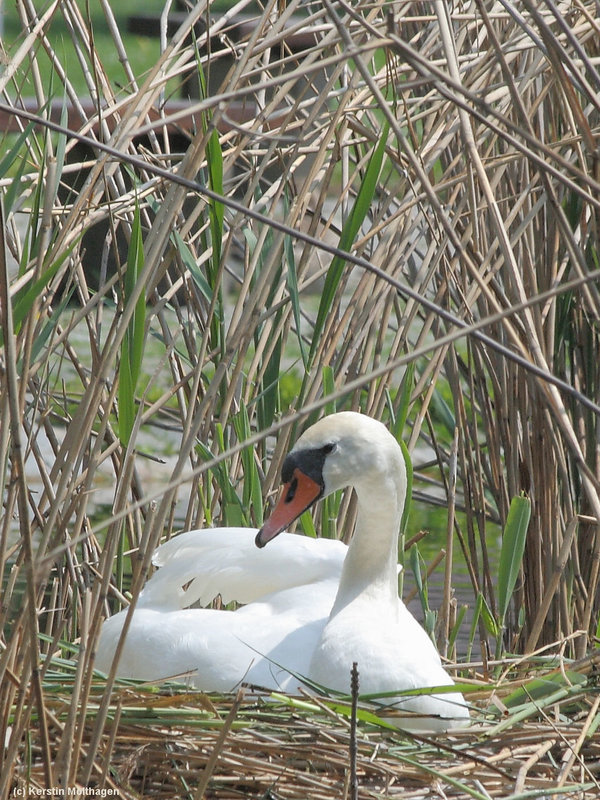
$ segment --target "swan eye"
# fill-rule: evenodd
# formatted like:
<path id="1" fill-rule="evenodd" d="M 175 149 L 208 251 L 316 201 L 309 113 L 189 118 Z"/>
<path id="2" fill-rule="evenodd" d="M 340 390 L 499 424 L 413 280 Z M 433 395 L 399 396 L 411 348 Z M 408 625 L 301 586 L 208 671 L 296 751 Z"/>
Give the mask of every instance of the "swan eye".
<path id="1" fill-rule="evenodd" d="M 285 499 L 285 503 L 290 503 L 294 499 L 298 485 L 298 481 L 296 477 L 291 480 Z"/>
<path id="2" fill-rule="evenodd" d="M 337 446 L 336 442 L 331 442 L 327 444 L 322 448 L 322 451 L 324 455 L 328 455 L 336 450 Z"/>

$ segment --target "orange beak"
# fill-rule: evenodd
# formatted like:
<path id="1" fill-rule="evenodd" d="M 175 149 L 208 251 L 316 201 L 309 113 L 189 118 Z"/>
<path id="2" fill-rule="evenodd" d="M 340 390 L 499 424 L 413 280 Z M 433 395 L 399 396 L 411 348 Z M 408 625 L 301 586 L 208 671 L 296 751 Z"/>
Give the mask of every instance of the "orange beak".
<path id="1" fill-rule="evenodd" d="M 323 492 L 322 486 L 310 478 L 296 467 L 290 481 L 283 486 L 282 493 L 272 513 L 258 533 L 255 540 L 256 545 L 261 548 L 283 531 L 321 496 Z"/>

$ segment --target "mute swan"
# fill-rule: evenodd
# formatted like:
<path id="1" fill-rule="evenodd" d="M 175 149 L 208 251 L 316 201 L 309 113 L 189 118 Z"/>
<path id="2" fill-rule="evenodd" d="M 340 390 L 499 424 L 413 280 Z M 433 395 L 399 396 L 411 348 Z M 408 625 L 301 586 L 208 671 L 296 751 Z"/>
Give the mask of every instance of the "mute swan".
<path id="1" fill-rule="evenodd" d="M 397 554 L 399 526 L 407 488 L 404 459 L 400 447 L 382 423 L 356 412 L 341 412 L 323 418 L 304 433 L 284 461 L 282 472 L 283 490 L 277 506 L 260 531 L 238 527 L 185 532 L 158 547 L 153 560 L 158 569 L 141 592 L 116 673 L 122 677 L 156 680 L 189 672 L 192 685 L 207 691 L 231 691 L 242 682 L 294 693 L 302 675 L 326 687 L 348 693 L 351 665 L 357 661 L 361 695 L 453 685 L 429 637 L 404 605 L 397 592 Z M 355 489 L 358 502 L 357 526 L 349 547 L 338 541 L 311 539 L 282 531 L 321 497 L 349 485 Z M 467 722 L 470 716 L 461 693 L 449 693 L 385 698 L 385 702 L 407 714 L 393 720 L 401 729 L 442 731 Z M 98 645 L 96 668 L 109 671 L 126 613 L 125 609 L 104 622 Z M 235 611 L 185 608 L 194 602 L 208 603 L 219 592 L 226 603 L 233 599 L 246 604 Z"/>

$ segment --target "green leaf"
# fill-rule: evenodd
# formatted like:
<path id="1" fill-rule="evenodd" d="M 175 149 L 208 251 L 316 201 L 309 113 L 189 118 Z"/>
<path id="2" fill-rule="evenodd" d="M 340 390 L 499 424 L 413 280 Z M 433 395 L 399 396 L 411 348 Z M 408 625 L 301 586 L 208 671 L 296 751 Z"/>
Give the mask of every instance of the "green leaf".
<path id="1" fill-rule="evenodd" d="M 326 397 L 333 394 L 335 391 L 335 379 L 332 367 L 328 365 L 324 365 L 322 369 L 322 373 L 323 395 Z M 330 401 L 325 405 L 324 412 L 328 415 L 336 412 L 336 401 Z"/>
<path id="2" fill-rule="evenodd" d="M 302 336 L 300 302 L 294 249 L 292 237 L 286 235 L 284 238 L 284 253 L 287 266 L 286 277 L 286 283 L 290 299 L 296 330 L 297 339 L 304 367 L 306 370 L 308 367 L 308 357 Z M 284 209 L 287 217 L 289 206 L 287 188 L 284 194 Z"/>
<path id="3" fill-rule="evenodd" d="M 118 423 L 119 438 L 124 448 L 128 445 L 134 425 L 135 415 L 135 395 L 130 366 L 127 356 L 122 355 L 119 367 L 119 376 L 118 399 L 119 416 Z"/>
<path id="4" fill-rule="evenodd" d="M 554 691 L 550 691 L 551 686 L 546 690 L 538 688 L 541 693 L 536 699 L 522 704 L 510 713 L 503 717 L 497 725 L 486 731 L 487 736 L 492 737 L 498 736 L 502 731 L 508 728 L 516 729 L 521 722 L 531 717 L 538 717 L 541 710 L 550 708 L 561 701 L 571 698 L 576 699 L 584 693 L 587 681 L 584 677 L 582 682 L 572 685 L 565 683 Z"/>
<path id="5" fill-rule="evenodd" d="M 299 520 L 304 535 L 313 538 L 317 538 L 317 533 L 312 516 L 310 511 L 306 511 L 300 516 Z"/>
<path id="6" fill-rule="evenodd" d="M 55 200 L 58 193 L 60 178 L 64 168 L 67 140 L 67 135 L 62 133 L 58 135 L 55 148 L 56 176 L 56 181 L 53 190 L 54 194 L 53 201 Z M 68 102 L 65 89 L 63 96 L 61 111 L 60 123 L 63 128 L 68 128 Z"/>
<path id="7" fill-rule="evenodd" d="M 22 158 L 17 170 L 17 172 L 8 185 L 4 197 L 5 214 L 8 216 L 14 204 L 16 198 L 19 193 L 21 186 L 21 180 L 27 166 L 28 162 L 27 158 Z M 4 173 L 10 166 L 18 154 L 10 152 L 0 165 L 0 178 Z"/>
<path id="8" fill-rule="evenodd" d="M 0 178 L 3 178 L 19 155 L 19 152 L 23 144 L 28 138 L 32 132 L 35 124 L 32 121 L 16 139 L 13 145 L 2 159 L 0 162 Z M 10 208 L 5 199 L 5 213 L 8 215 Z M 27 158 L 22 160 L 27 164 Z"/>
<path id="9" fill-rule="evenodd" d="M 534 700 L 541 708 L 545 703 L 547 697 L 553 695 L 558 691 L 565 688 L 583 688 L 587 683 L 587 678 L 580 673 L 567 669 L 563 672 L 557 672 L 549 676 L 535 677 L 522 686 L 518 688 L 502 700 L 507 709 L 516 710 L 528 705 Z"/>
<path id="10" fill-rule="evenodd" d="M 250 255 L 254 253 L 258 244 L 258 239 L 256 235 L 253 230 L 249 227 L 243 227 L 242 231 L 248 247 Z"/>
<path id="11" fill-rule="evenodd" d="M 242 503 L 248 517 L 252 514 L 254 521 L 257 526 L 263 525 L 263 508 L 261 482 L 256 460 L 254 447 L 247 447 L 240 452 L 243 465 L 243 494 Z M 237 438 L 241 442 L 251 437 L 251 429 L 247 406 L 242 404 L 241 410 L 232 417 L 233 423 Z"/>
<path id="12" fill-rule="evenodd" d="M 281 361 L 283 349 L 283 338 L 280 334 L 276 339 L 271 353 L 266 364 L 261 382 L 262 391 L 261 391 L 258 404 L 258 422 L 260 430 L 264 430 L 270 427 L 279 409 L 279 379 L 281 371 Z"/>
<path id="13" fill-rule="evenodd" d="M 321 522 L 321 537 L 332 539 L 338 538 L 338 528 L 337 523 L 342 494 L 338 491 L 331 494 L 321 500 L 321 510 L 320 514 Z"/>
<path id="14" fill-rule="evenodd" d="M 459 609 L 457 614 L 455 623 L 449 633 L 448 642 L 448 653 L 452 653 L 453 650 L 468 607 L 467 605 L 462 605 Z"/>
<path id="15" fill-rule="evenodd" d="M 74 246 L 74 244 L 46 269 L 42 273 L 39 278 L 28 286 L 24 287 L 14 300 L 13 321 L 15 333 L 18 331 L 23 321 L 29 313 L 34 302 L 40 294 L 50 282 L 72 250 Z"/>
<path id="16" fill-rule="evenodd" d="M 500 634 L 500 630 L 495 619 L 483 595 L 480 591 L 477 596 L 472 620 L 470 628 L 469 640 L 467 649 L 466 660 L 470 660 L 478 625 L 482 620 L 488 633 L 497 638 Z"/>
<path id="17" fill-rule="evenodd" d="M 356 237 L 369 212 L 377 186 L 384 156 L 389 127 L 386 123 L 380 138 L 371 155 L 354 204 L 342 229 L 339 242 L 339 248 L 344 251 L 349 252 Z M 330 311 L 346 262 L 342 256 L 336 255 L 332 260 L 325 279 L 313 333 L 310 355 L 311 361 L 319 345 L 319 341 L 327 316 Z"/>
<path id="18" fill-rule="evenodd" d="M 146 304 L 145 293 L 143 290 L 136 302 L 135 308 L 122 341 L 119 368 L 119 380 L 118 395 L 119 417 L 118 429 L 121 443 L 126 447 L 129 443 L 134 424 L 136 412 L 135 396 L 140 373 L 144 350 Z M 144 257 L 139 206 L 136 200 L 124 284 L 124 302 L 126 306 L 134 295 L 136 286 L 144 264 Z"/>
<path id="19" fill-rule="evenodd" d="M 394 422 L 392 431 L 397 440 L 401 440 L 409 411 L 414 381 L 415 363 L 414 361 L 407 365 L 406 370 L 402 379 Z"/>
<path id="20" fill-rule="evenodd" d="M 17 295 L 13 301 L 13 324 L 14 332 L 17 333 L 24 320 L 30 312 L 32 306 L 39 295 L 48 285 L 63 263 L 70 255 L 75 246 L 77 245 L 81 237 L 80 235 L 71 245 L 62 252 L 59 257 L 44 270 L 37 280 L 30 284 L 25 286 Z M 0 330 L 0 346 L 3 346 L 3 336 Z"/>
<path id="21" fill-rule="evenodd" d="M 499 562 L 498 589 L 498 604 L 500 625 L 503 624 L 518 577 L 521 568 L 531 510 L 531 503 L 527 497 L 523 495 L 513 498 L 511 503 L 502 538 L 502 543 Z"/>
<path id="22" fill-rule="evenodd" d="M 456 425 L 455 417 L 450 407 L 438 389 L 435 387 L 432 397 L 432 403 L 441 422 L 445 427 L 449 434 L 453 435 Z"/>
<path id="23" fill-rule="evenodd" d="M 400 530 L 401 536 L 404 536 L 407 526 L 412 499 L 413 471 L 412 459 L 404 440 L 400 438 L 398 440 L 404 460 L 406 469 L 407 483 L 407 487 L 405 501 L 401 519 Z"/>
<path id="24" fill-rule="evenodd" d="M 501 631 L 489 607 L 484 595 L 480 593 L 477 599 L 477 607 L 480 616 L 488 633 L 497 638 L 501 635 Z"/>
<path id="25" fill-rule="evenodd" d="M 177 249 L 185 267 L 189 272 L 195 284 L 208 303 L 212 303 L 213 295 L 213 289 L 202 272 L 198 267 L 197 261 L 189 247 L 177 231 L 173 231 L 171 235 L 171 239 Z"/>
<path id="26" fill-rule="evenodd" d="M 40 354 L 44 349 L 48 341 L 54 333 L 62 315 L 69 303 L 71 295 L 74 289 L 74 286 L 70 292 L 66 292 L 61 302 L 54 309 L 49 319 L 34 340 L 31 353 L 31 362 L 34 364 Z"/>
<path id="27" fill-rule="evenodd" d="M 224 204 L 218 200 L 209 199 L 209 213 L 213 253 L 210 279 L 215 289 L 214 282 L 218 273 L 219 266 L 221 259 L 224 218 Z M 208 173 L 208 186 L 216 193 L 223 195 L 223 159 L 222 150 L 217 129 L 213 128 L 207 141 L 206 150 Z M 204 73 L 201 55 L 195 35 L 193 33 L 193 44 L 196 55 L 198 80 L 201 98 L 206 98 L 208 94 L 207 82 Z M 202 130 L 207 133 L 212 116 L 206 110 L 202 115 Z"/>
<path id="28" fill-rule="evenodd" d="M 415 580 L 416 585 L 419 595 L 421 595 L 423 588 L 422 576 L 420 566 L 420 554 L 417 545 L 414 543 L 409 552 L 409 558 L 411 567 Z"/>
<path id="29" fill-rule="evenodd" d="M 436 615 L 429 606 L 427 572 L 417 544 L 413 544 L 409 552 L 409 557 L 411 569 L 413 573 L 424 617 L 424 626 L 430 636 L 434 632 Z M 423 563 L 423 570 L 420 568 Z"/>
<path id="30" fill-rule="evenodd" d="M 218 272 L 221 259 L 224 224 L 224 204 L 212 198 L 209 203 L 212 245 L 213 249 L 212 269 L 213 286 Z M 218 194 L 223 195 L 223 158 L 217 129 L 213 129 L 207 143 L 207 157 L 209 177 L 209 187 Z"/>
<path id="31" fill-rule="evenodd" d="M 146 301 L 145 294 L 142 290 L 137 300 L 135 308 L 130 324 L 130 340 L 129 344 L 132 367 L 132 376 L 136 386 L 138 382 L 144 351 L 145 322 L 146 316 Z M 128 258 L 126 299 L 127 303 L 134 292 L 144 265 L 144 257 L 142 233 L 139 207 L 136 202 Z"/>
<path id="32" fill-rule="evenodd" d="M 220 512 L 220 525 L 236 525 L 249 526 L 248 516 L 243 503 L 238 495 L 231 479 L 227 461 L 222 461 L 210 469 L 221 493 Z M 218 451 L 222 453 L 228 448 L 225 439 L 225 433 L 221 423 L 217 423 L 215 428 Z M 212 460 L 214 456 L 209 448 L 199 441 L 196 446 L 197 450 L 204 459 L 208 461 Z"/>

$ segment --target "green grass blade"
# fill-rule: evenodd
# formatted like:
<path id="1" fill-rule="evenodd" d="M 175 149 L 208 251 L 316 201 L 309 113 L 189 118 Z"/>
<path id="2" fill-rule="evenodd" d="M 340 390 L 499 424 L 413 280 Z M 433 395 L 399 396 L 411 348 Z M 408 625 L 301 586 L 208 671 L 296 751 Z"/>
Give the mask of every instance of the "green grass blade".
<path id="1" fill-rule="evenodd" d="M 204 275 L 198 267 L 196 259 L 188 245 L 177 231 L 173 231 L 171 238 L 180 256 L 185 267 L 188 271 L 200 292 L 210 305 L 212 301 L 213 295 L 213 289 Z"/>
<path id="2" fill-rule="evenodd" d="M 31 361 L 34 363 L 45 348 L 47 343 L 56 329 L 62 315 L 68 306 L 74 287 L 73 287 L 70 292 L 66 292 L 63 298 L 53 311 L 48 321 L 44 324 L 39 333 L 36 337 L 32 347 L 31 356 Z"/>
<path id="3" fill-rule="evenodd" d="M 417 544 L 413 544 L 409 552 L 410 565 L 415 579 L 416 586 L 424 617 L 423 625 L 429 636 L 432 636 L 435 629 L 437 614 L 429 607 L 427 569 L 422 558 Z M 423 569 L 420 567 L 423 563 Z"/>
<path id="4" fill-rule="evenodd" d="M 335 391 L 335 378 L 333 370 L 330 365 L 324 365 L 322 369 L 322 376 L 323 392 L 324 396 L 333 395 Z M 336 404 L 335 400 L 327 403 L 324 409 L 324 413 L 327 415 L 332 414 L 336 412 Z"/>
<path id="5" fill-rule="evenodd" d="M 390 426 L 391 431 L 401 448 L 405 464 L 407 479 L 407 491 L 400 526 L 400 534 L 398 552 L 399 563 L 404 564 L 404 544 L 412 500 L 413 472 L 412 459 L 403 438 L 403 434 L 410 405 L 414 380 L 414 361 L 408 365 L 402 380 L 401 386 L 397 396 L 397 403 L 395 404 L 390 392 L 386 389 L 386 402 L 391 421 Z M 399 592 L 402 596 L 403 588 L 404 574 L 402 570 L 399 576 Z"/>
<path id="6" fill-rule="evenodd" d="M 337 522 L 341 500 L 341 496 L 339 492 L 335 492 L 322 499 L 321 504 L 321 533 L 324 538 L 338 538 L 338 529 Z M 323 365 L 322 370 L 322 381 L 323 393 L 325 396 L 334 394 L 335 389 L 335 376 L 332 367 L 328 365 Z M 324 408 L 324 414 L 333 414 L 339 409 L 335 400 L 326 404 Z"/>
<path id="7" fill-rule="evenodd" d="M 454 650 L 459 632 L 465 617 L 468 606 L 463 604 L 458 611 L 455 623 L 449 633 L 448 642 L 448 653 L 452 653 Z"/>
<path id="8" fill-rule="evenodd" d="M 286 235 L 284 238 L 284 257 L 287 268 L 286 275 L 286 284 L 290 299 L 296 332 L 298 344 L 304 368 L 307 369 L 308 365 L 308 356 L 302 336 L 300 303 L 300 299 L 293 241 L 292 237 Z M 287 186 L 283 196 L 284 207 L 286 218 L 289 210 L 289 200 Z"/>
<path id="9" fill-rule="evenodd" d="M 63 251 L 57 259 L 44 270 L 37 280 L 22 289 L 17 295 L 14 300 L 13 315 L 13 325 L 15 333 L 18 332 L 24 320 L 30 312 L 34 302 L 39 295 L 48 285 L 63 263 L 71 254 L 73 250 L 80 240 L 80 235 L 70 246 Z M 0 346 L 3 346 L 3 338 L 1 330 L 0 333 Z"/>
<path id="10" fill-rule="evenodd" d="M 119 412 L 118 427 L 120 441 L 125 448 L 128 445 L 134 425 L 135 413 L 135 409 L 134 390 L 130 366 L 126 355 L 122 355 L 119 367 L 119 378 L 118 401 Z"/>
<path id="11" fill-rule="evenodd" d="M 455 417 L 450 407 L 437 387 L 434 390 L 432 397 L 432 405 L 440 422 L 444 425 L 448 433 L 453 436 L 456 425 Z"/>
<path id="12" fill-rule="evenodd" d="M 221 495 L 219 525 L 244 526 L 249 526 L 248 516 L 243 503 L 237 493 L 229 471 L 228 463 L 226 459 L 210 469 Z M 221 423 L 217 423 L 215 432 L 218 452 L 224 452 L 227 448 L 224 431 Z M 210 461 L 214 459 L 214 453 L 203 443 L 198 441 L 195 448 L 205 460 Z"/>
<path id="13" fill-rule="evenodd" d="M 580 686 L 572 687 L 565 686 L 549 694 L 525 704 L 517 711 L 506 716 L 494 727 L 487 731 L 487 736 L 491 738 L 497 736 L 503 731 L 517 726 L 524 721 L 532 717 L 537 717 L 542 709 L 549 708 L 554 705 L 565 699 L 581 693 Z"/>
<path id="14" fill-rule="evenodd" d="M 405 502 L 401 519 L 400 530 L 401 535 L 403 538 L 406 531 L 412 501 L 413 469 L 412 460 L 407 447 L 403 439 L 398 439 L 405 463 L 407 479 L 407 488 Z"/>
<path id="15" fill-rule="evenodd" d="M 401 440 L 408 415 L 414 382 L 415 361 L 408 364 L 401 383 L 397 405 L 397 409 L 395 414 L 392 431 L 397 440 Z"/>
<path id="16" fill-rule="evenodd" d="M 34 128 L 34 123 L 29 123 L 22 133 L 18 135 L 12 146 L 0 161 L 0 178 L 3 178 L 11 167 L 15 160 L 18 158 L 21 147 L 31 134 Z M 10 211 L 10 206 L 7 205 L 5 197 L 5 213 L 7 216 Z M 26 158 L 22 160 L 26 162 Z"/>
<path id="17" fill-rule="evenodd" d="M 53 188 L 54 195 L 53 200 L 55 202 L 58 193 L 60 178 L 64 168 L 66 152 L 67 136 L 62 133 L 58 135 L 55 149 L 56 175 L 57 179 Z M 64 128 L 68 128 L 68 102 L 65 89 L 61 111 L 60 125 Z"/>
<path id="18" fill-rule="evenodd" d="M 145 295 L 143 291 L 136 303 L 135 309 L 123 338 L 119 368 L 119 387 L 118 391 L 119 423 L 118 427 L 120 440 L 124 447 L 128 445 L 133 428 L 136 411 L 135 395 L 141 367 L 144 349 L 145 317 L 146 312 Z M 136 202 L 130 240 L 124 286 L 124 303 L 127 304 L 134 293 L 136 285 L 144 263 L 144 257 L 139 206 Z"/>
<path id="19" fill-rule="evenodd" d="M 281 364 L 283 349 L 283 342 L 281 336 L 277 336 L 272 352 L 268 359 L 261 382 L 262 389 L 258 404 L 258 422 L 260 430 L 264 430 L 270 427 L 279 411 L 279 379 L 281 371 Z"/>
<path id="20" fill-rule="evenodd" d="M 212 264 L 212 282 L 215 287 L 221 261 L 224 226 L 224 203 L 211 198 L 209 205 L 209 213 L 213 253 Z M 223 182 L 223 158 L 217 129 L 213 129 L 207 144 L 207 155 L 209 182 L 209 186 L 212 190 L 220 195 L 224 195 Z"/>
<path id="21" fill-rule="evenodd" d="M 224 313 L 221 289 L 219 285 L 224 231 L 224 204 L 216 199 L 210 198 L 208 207 L 212 256 L 206 263 L 207 276 L 213 292 L 216 293 L 215 313 L 211 321 L 211 334 L 214 346 L 218 352 L 223 353 L 225 334 L 223 329 Z M 214 192 L 220 195 L 224 195 L 223 172 L 223 156 L 217 128 L 213 128 L 206 145 L 206 152 L 209 188 Z M 203 115 L 203 129 L 208 131 L 209 119 L 208 115 Z M 201 67 L 199 67 L 203 93 L 207 92 Z"/>
<path id="22" fill-rule="evenodd" d="M 513 714 L 529 706 L 533 702 L 542 707 L 546 704 L 546 698 L 566 688 L 572 689 L 576 692 L 584 688 L 587 683 L 587 678 L 582 674 L 567 668 L 564 672 L 557 672 L 548 676 L 534 677 L 525 684 L 519 687 L 503 699 L 504 704 Z"/>
<path id="23" fill-rule="evenodd" d="M 304 535 L 313 538 L 317 538 L 317 533 L 315 525 L 310 511 L 306 511 L 300 516 L 299 521 Z"/>
<path id="24" fill-rule="evenodd" d="M 241 455 L 243 466 L 243 505 L 249 518 L 252 517 L 257 527 L 261 527 L 263 520 L 263 507 L 261 482 L 253 447 L 248 447 L 241 451 Z M 249 439 L 252 433 L 247 405 L 242 405 L 241 410 L 232 417 L 233 424 L 239 442 Z"/>
<path id="25" fill-rule="evenodd" d="M 519 573 L 521 568 L 531 510 L 531 504 L 528 498 L 522 495 L 512 499 L 503 534 L 499 563 L 498 588 L 498 609 L 500 624 L 503 624 Z"/>
<path id="26" fill-rule="evenodd" d="M 224 195 L 223 179 L 223 156 L 217 128 L 213 128 L 207 142 L 206 151 L 209 187 L 216 193 Z M 211 282 L 214 286 L 221 259 L 224 222 L 224 204 L 214 199 L 209 199 L 209 213 L 213 253 L 211 275 Z M 206 98 L 208 94 L 207 82 L 204 73 L 202 58 L 195 34 L 193 34 L 193 44 L 196 56 L 198 80 L 201 98 Z M 210 120 L 209 112 L 205 112 L 202 116 L 202 128 L 204 132 L 208 131 Z"/>
<path id="27" fill-rule="evenodd" d="M 128 285 L 126 291 L 126 302 L 133 294 L 144 265 L 144 257 L 142 233 L 139 207 L 136 202 L 129 250 L 126 281 Z M 144 334 L 146 310 L 145 294 L 142 292 L 138 298 L 130 326 L 130 356 L 133 369 L 132 374 L 136 385 L 138 381 L 144 352 Z"/>
<path id="28" fill-rule="evenodd" d="M 470 631 L 466 657 L 467 662 L 471 659 L 472 650 L 475 640 L 476 633 L 480 622 L 483 622 L 485 630 L 497 639 L 500 634 L 500 630 L 491 612 L 483 594 L 479 592 L 476 599 Z"/>
<path id="29" fill-rule="evenodd" d="M 255 345 L 265 354 L 261 356 L 262 376 L 259 383 L 258 424 L 260 430 L 270 427 L 276 415 L 280 411 L 279 404 L 279 385 L 284 342 L 282 333 L 275 333 L 280 330 L 281 309 L 275 315 L 272 325 L 272 336 L 276 337 L 272 347 L 265 349 L 261 342 L 264 330 L 263 325 L 257 325 L 254 335 Z M 256 270 L 251 282 L 253 286 L 262 281 L 263 270 L 265 261 L 273 245 L 273 231 L 268 230 L 260 247 L 256 264 Z M 279 285 L 283 271 L 283 265 L 278 265 L 274 279 L 270 285 L 265 306 L 270 307 L 274 300 L 276 286 Z M 248 231 L 245 236 L 252 253 L 256 251 L 256 247 L 259 241 L 252 232 Z M 257 191 L 257 200 L 259 195 Z"/>
<path id="30" fill-rule="evenodd" d="M 36 299 L 49 283 L 59 269 L 61 265 L 68 256 L 67 252 L 48 267 L 43 272 L 38 279 L 29 286 L 24 288 L 15 299 L 13 314 L 13 322 L 16 333 L 24 320 L 30 312 L 33 304 Z M 72 247 L 70 247 L 68 252 L 72 251 Z"/>
<path id="31" fill-rule="evenodd" d="M 344 251 L 349 251 L 363 223 L 367 216 L 375 194 L 384 157 L 388 130 L 388 126 L 385 126 L 379 141 L 375 147 L 369 161 L 354 204 L 340 235 L 339 248 Z M 346 261 L 342 256 L 336 255 L 332 259 L 324 284 L 313 333 L 310 355 L 311 361 L 319 345 L 319 339 L 334 300 Z"/>
<path id="32" fill-rule="evenodd" d="M 501 636 L 501 630 L 497 623 L 484 595 L 479 593 L 477 600 L 480 616 L 488 633 L 497 639 Z"/>
<path id="33" fill-rule="evenodd" d="M 17 168 L 16 173 L 7 187 L 4 196 L 5 213 L 7 217 L 13 206 L 16 198 L 21 190 L 22 179 L 28 164 L 27 158 L 23 156 Z M 30 132 L 32 126 L 29 126 L 14 146 L 5 157 L 0 164 L 0 178 L 4 177 L 6 173 L 10 168 L 15 160 L 19 157 L 19 150 L 23 138 L 26 133 Z"/>
<path id="34" fill-rule="evenodd" d="M 405 542 L 405 538 L 412 501 L 413 471 L 412 459 L 405 443 L 402 438 L 398 438 L 405 464 L 407 479 L 407 488 L 404 506 L 401 519 L 398 546 L 398 561 L 403 567 L 405 561 L 404 554 Z M 398 577 L 398 590 L 401 597 L 403 593 L 404 581 L 404 570 L 402 570 Z"/>

